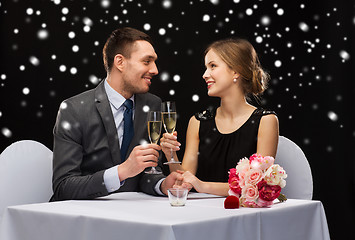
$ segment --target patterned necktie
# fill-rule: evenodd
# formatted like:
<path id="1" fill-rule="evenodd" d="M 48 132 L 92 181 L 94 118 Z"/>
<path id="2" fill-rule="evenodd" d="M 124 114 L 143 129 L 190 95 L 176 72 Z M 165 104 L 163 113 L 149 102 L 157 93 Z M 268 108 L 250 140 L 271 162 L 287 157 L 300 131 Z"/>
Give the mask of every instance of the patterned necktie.
<path id="1" fill-rule="evenodd" d="M 129 99 L 127 99 L 124 103 L 124 105 L 126 108 L 124 112 L 124 119 L 123 117 L 124 123 L 124 127 L 123 138 L 121 148 L 121 158 L 122 162 L 125 161 L 125 157 L 129 146 L 134 134 L 133 122 L 132 118 L 133 112 L 132 107 L 133 109 L 133 101 Z"/>

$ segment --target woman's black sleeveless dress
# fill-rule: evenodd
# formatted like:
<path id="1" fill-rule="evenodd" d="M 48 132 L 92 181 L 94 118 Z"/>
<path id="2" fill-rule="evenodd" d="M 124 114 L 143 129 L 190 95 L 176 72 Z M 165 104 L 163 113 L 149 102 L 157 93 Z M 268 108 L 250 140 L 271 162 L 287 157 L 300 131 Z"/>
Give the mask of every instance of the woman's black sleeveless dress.
<path id="1" fill-rule="evenodd" d="M 228 172 L 230 168 L 235 168 L 239 160 L 245 157 L 249 158 L 252 154 L 256 153 L 257 147 L 257 138 L 260 121 L 262 116 L 270 114 L 276 114 L 272 111 L 269 111 L 259 108 L 254 111 L 249 118 L 240 128 L 233 132 L 228 134 L 223 134 L 218 131 L 215 121 L 216 107 L 215 109 L 203 111 L 195 114 L 196 119 L 200 121 L 199 136 L 200 141 L 199 145 L 198 166 L 196 175 L 201 181 L 218 182 L 227 182 L 229 177 Z"/>

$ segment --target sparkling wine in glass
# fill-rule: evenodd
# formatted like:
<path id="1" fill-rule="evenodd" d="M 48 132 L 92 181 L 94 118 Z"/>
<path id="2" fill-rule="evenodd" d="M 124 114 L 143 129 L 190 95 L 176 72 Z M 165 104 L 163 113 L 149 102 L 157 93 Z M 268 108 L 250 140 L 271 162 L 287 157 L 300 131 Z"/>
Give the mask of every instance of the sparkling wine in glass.
<path id="1" fill-rule="evenodd" d="M 166 132 L 172 135 L 175 130 L 176 126 L 177 116 L 175 102 L 169 101 L 165 102 L 164 103 L 163 101 L 161 110 L 162 112 L 163 124 Z M 173 156 L 173 151 L 171 148 L 171 157 L 172 158 L 163 164 L 182 163 L 180 162 L 175 160 Z"/>
<path id="2" fill-rule="evenodd" d="M 152 144 L 157 144 L 159 140 L 161 132 L 162 124 L 162 115 L 160 111 L 151 111 L 149 112 L 148 113 L 147 119 L 148 129 L 148 133 L 149 139 Z M 163 172 L 157 170 L 155 167 L 150 167 L 152 168 L 148 171 L 145 171 L 145 173 L 152 174 L 159 174 Z"/>

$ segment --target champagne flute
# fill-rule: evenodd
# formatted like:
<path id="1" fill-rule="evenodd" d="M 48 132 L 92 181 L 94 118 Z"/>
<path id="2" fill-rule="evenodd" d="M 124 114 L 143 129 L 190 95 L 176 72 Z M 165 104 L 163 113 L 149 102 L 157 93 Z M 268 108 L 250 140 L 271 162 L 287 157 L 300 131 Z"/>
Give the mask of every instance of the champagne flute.
<path id="1" fill-rule="evenodd" d="M 161 132 L 162 124 L 162 116 L 160 111 L 149 111 L 148 114 L 147 119 L 148 129 L 148 133 L 149 139 L 152 144 L 157 144 L 159 140 Z M 155 167 L 150 167 L 152 168 L 149 171 L 145 171 L 145 173 L 150 174 L 161 174 L 162 172 L 157 170 Z"/>
<path id="2" fill-rule="evenodd" d="M 166 132 L 170 134 L 173 134 L 174 130 L 175 132 L 177 118 L 175 102 L 169 101 L 162 103 L 162 109 L 161 107 L 162 112 L 163 124 Z M 175 160 L 173 156 L 173 151 L 171 148 L 171 157 L 170 161 L 163 163 L 166 164 L 171 164 L 182 163 L 180 162 Z"/>

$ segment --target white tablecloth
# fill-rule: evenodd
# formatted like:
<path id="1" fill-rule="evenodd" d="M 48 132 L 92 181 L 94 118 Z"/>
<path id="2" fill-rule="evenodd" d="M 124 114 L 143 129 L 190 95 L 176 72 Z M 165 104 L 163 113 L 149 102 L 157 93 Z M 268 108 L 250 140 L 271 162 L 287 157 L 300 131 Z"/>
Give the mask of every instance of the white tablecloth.
<path id="1" fill-rule="evenodd" d="M 321 201 L 299 200 L 289 200 L 283 203 L 277 203 L 270 208 L 256 209 L 247 208 L 231 209 L 224 209 L 224 198 L 215 197 L 211 195 L 195 193 L 190 193 L 186 205 L 182 207 L 171 207 L 167 198 L 150 196 L 142 193 L 118 193 L 97 200 L 79 201 L 68 201 L 17 206 L 8 207 L 5 212 L 0 227 L 0 240 L 68 240 L 72 239 L 79 240 L 111 240 L 115 239 L 164 240 L 174 239 L 189 240 L 230 239 L 257 240 L 262 239 L 279 240 L 292 239 L 303 240 L 330 239 L 324 210 Z"/>

